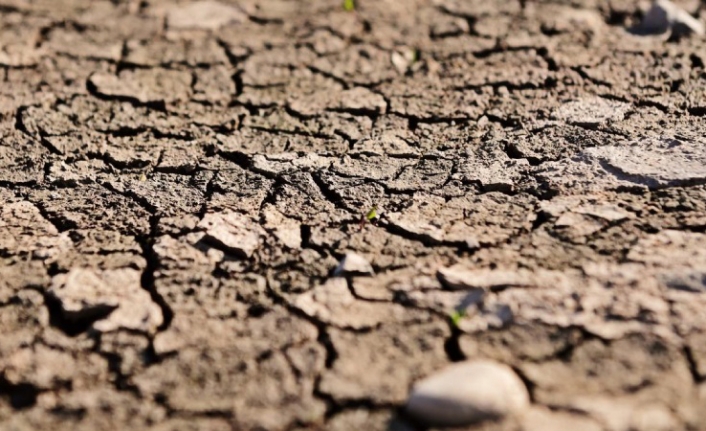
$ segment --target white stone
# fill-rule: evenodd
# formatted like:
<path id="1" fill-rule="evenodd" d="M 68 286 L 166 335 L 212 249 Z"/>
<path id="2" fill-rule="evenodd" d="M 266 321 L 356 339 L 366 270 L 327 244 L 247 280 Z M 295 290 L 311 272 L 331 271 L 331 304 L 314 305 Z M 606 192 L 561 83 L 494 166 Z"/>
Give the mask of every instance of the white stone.
<path id="1" fill-rule="evenodd" d="M 353 252 L 348 252 L 341 260 L 333 274 L 334 276 L 353 275 L 374 275 L 374 271 L 371 265 L 365 257 Z"/>
<path id="2" fill-rule="evenodd" d="M 522 412 L 529 404 L 529 395 L 523 383 L 510 367 L 488 360 L 472 360 L 452 365 L 441 371 L 415 384 L 405 409 L 410 416 L 430 426 L 464 426 L 487 420 L 499 419 Z"/>

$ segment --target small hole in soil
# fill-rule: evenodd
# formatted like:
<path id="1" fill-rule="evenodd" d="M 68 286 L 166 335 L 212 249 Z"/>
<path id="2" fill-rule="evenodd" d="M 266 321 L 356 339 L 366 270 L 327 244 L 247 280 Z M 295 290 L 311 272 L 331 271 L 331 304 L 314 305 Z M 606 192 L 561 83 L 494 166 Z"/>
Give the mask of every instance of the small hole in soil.
<path id="1" fill-rule="evenodd" d="M 9 399 L 11 407 L 18 410 L 29 408 L 36 404 L 39 391 L 35 386 L 26 383 L 22 384 L 14 385 L 9 382 L 4 378 L 0 377 L 0 395 L 6 395 Z"/>
<path id="2" fill-rule="evenodd" d="M 248 309 L 248 316 L 252 317 L 257 318 L 261 317 L 267 313 L 268 309 L 262 305 L 260 304 L 253 304 L 255 305 L 251 305 Z"/>

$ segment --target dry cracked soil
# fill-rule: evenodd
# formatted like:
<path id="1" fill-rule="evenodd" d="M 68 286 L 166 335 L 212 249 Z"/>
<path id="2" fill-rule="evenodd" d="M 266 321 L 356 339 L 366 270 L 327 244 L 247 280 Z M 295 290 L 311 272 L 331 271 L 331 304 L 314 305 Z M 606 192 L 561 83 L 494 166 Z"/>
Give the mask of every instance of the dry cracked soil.
<path id="1" fill-rule="evenodd" d="M 572 430 L 633 431 L 706 430 L 706 42 L 698 37 L 641 36 L 627 32 L 645 13 L 633 0 L 501 1 L 471 0 L 359 0 L 351 11 L 336 0 L 141 1 L 0 0 L 0 430 L 429 430 L 403 408 L 415 383 L 461 360 L 480 359 L 508 365 L 528 389 L 530 405 L 523 414 L 479 423 L 467 430 Z M 696 15 L 706 11 L 692 0 L 678 3 Z M 365 217 L 374 206 L 378 217 Z"/>

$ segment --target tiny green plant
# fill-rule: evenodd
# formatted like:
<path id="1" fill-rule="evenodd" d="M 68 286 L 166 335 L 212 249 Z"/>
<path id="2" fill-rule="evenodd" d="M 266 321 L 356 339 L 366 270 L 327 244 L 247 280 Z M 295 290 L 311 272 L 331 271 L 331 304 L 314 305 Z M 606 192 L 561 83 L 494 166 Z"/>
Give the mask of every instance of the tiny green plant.
<path id="1" fill-rule="evenodd" d="M 377 214 L 378 209 L 377 205 L 373 205 L 366 215 L 366 219 L 371 222 L 378 218 L 378 212 Z"/>
<path id="2" fill-rule="evenodd" d="M 356 6 L 355 1 L 356 0 L 344 0 L 343 5 L 344 10 L 348 12 L 354 11 Z"/>
<path id="3" fill-rule="evenodd" d="M 465 317 L 465 310 L 461 310 L 455 309 L 454 311 L 450 313 L 450 318 L 451 322 L 454 327 L 458 327 L 460 322 L 463 317 Z"/>
<path id="4" fill-rule="evenodd" d="M 362 230 L 366 223 L 370 223 L 374 225 L 380 217 L 378 213 L 378 205 L 373 205 L 369 211 L 364 215 L 366 216 L 361 217 L 359 224 L 359 230 Z"/>

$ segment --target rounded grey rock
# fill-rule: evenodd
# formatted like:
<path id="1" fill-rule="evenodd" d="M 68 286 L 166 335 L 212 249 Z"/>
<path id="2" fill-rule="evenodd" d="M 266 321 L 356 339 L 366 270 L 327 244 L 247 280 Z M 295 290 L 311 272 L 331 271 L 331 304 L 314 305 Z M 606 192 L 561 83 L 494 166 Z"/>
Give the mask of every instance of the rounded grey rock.
<path id="1" fill-rule="evenodd" d="M 521 380 L 510 367 L 490 360 L 470 360 L 450 366 L 418 382 L 413 389 L 406 406 L 406 411 L 409 416 L 429 426 L 464 426 L 488 420 L 500 419 L 524 410 L 529 404 L 529 396 L 526 388 Z"/>

